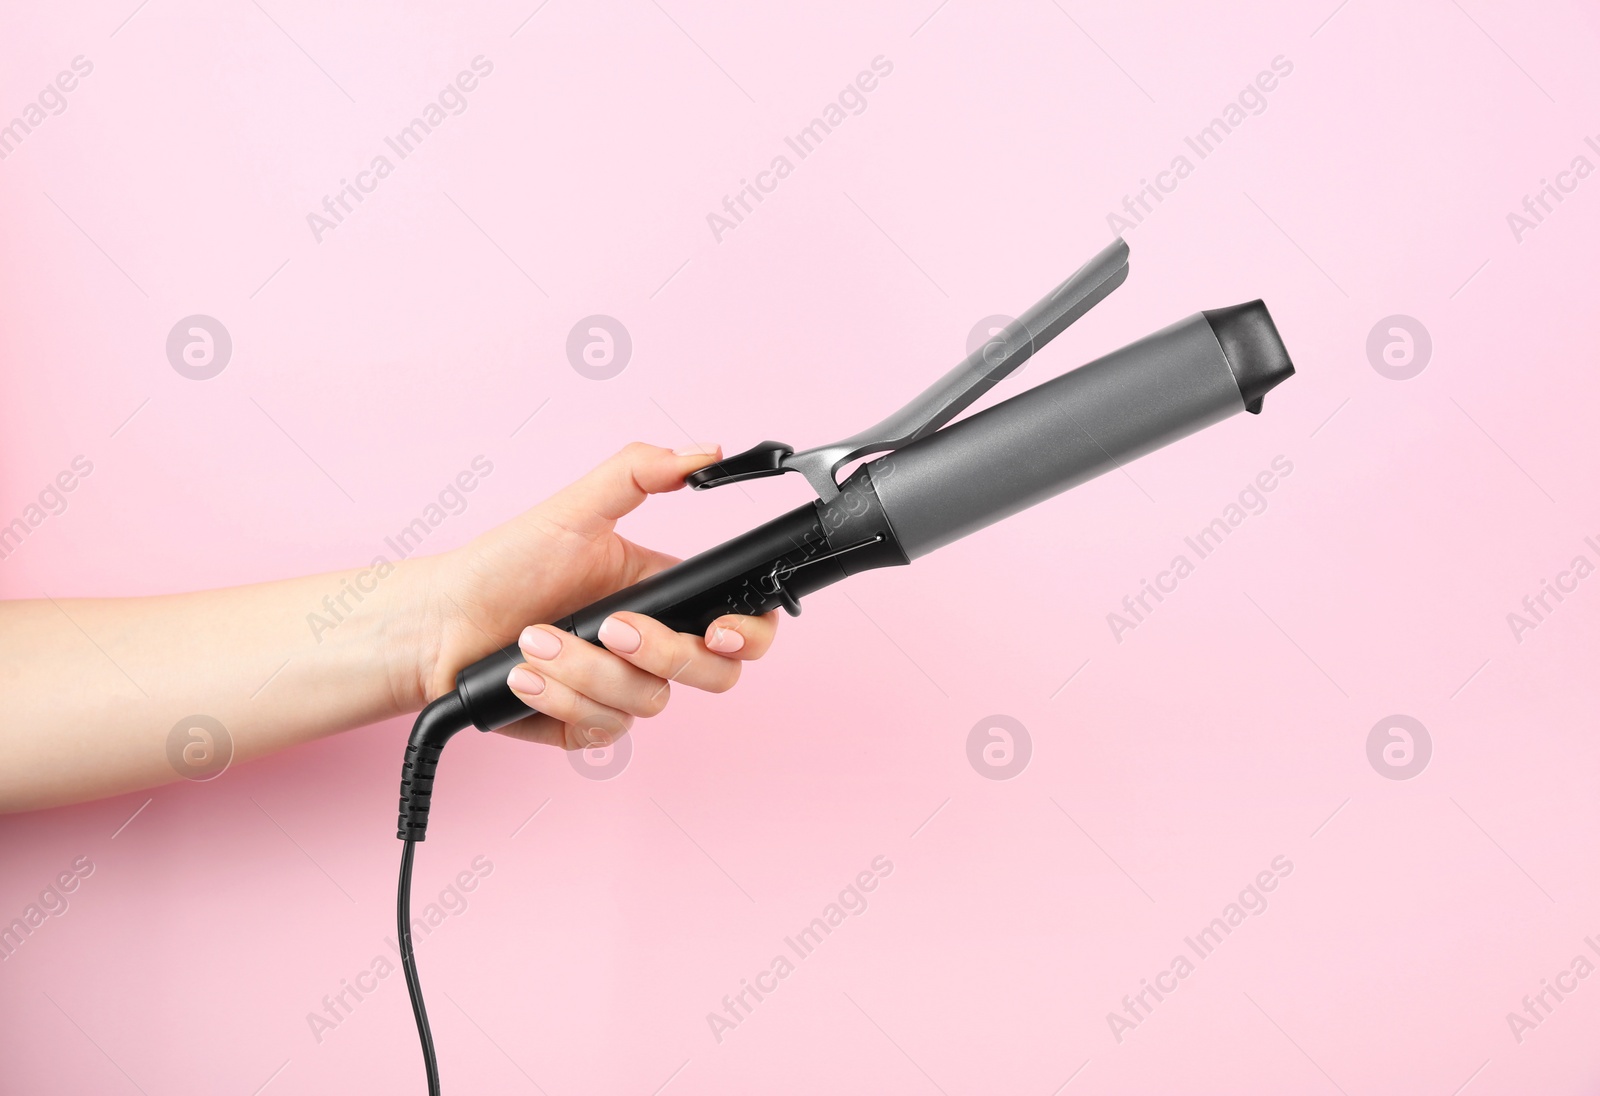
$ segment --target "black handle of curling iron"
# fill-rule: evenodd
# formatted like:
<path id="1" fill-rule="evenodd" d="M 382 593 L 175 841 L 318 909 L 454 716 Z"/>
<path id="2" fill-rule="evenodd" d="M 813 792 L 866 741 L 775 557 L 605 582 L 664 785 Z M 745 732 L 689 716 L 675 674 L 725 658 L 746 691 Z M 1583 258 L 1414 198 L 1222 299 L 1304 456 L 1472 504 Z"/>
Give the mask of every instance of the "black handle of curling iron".
<path id="1" fill-rule="evenodd" d="M 630 611 L 650 616 L 677 631 L 701 634 L 715 619 L 728 614 L 759 615 L 780 607 L 799 613 L 799 597 L 861 570 L 909 562 L 900 550 L 876 494 L 870 474 L 864 467 L 848 480 L 834 501 L 809 503 L 721 545 L 596 602 L 558 622 L 556 626 L 595 644 L 601 623 L 615 611 Z M 459 672 L 455 683 L 474 727 L 487 731 L 528 716 L 528 709 L 505 685 L 510 669 L 525 660 L 515 643 Z"/>

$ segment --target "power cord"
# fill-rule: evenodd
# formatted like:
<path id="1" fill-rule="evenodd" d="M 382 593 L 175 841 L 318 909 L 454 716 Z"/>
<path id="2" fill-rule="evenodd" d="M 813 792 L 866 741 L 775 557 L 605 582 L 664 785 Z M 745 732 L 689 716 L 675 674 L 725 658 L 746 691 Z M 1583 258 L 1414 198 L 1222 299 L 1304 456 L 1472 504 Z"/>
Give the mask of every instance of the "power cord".
<path id="1" fill-rule="evenodd" d="M 410 922 L 410 896 L 415 840 L 404 840 L 400 869 L 397 900 L 397 918 L 402 964 L 420 1039 L 427 1076 L 429 1096 L 440 1096 L 440 1085 L 436 1055 L 415 961 Z"/>
<path id="2" fill-rule="evenodd" d="M 422 983 L 416 975 L 416 953 L 411 947 L 411 857 L 416 851 L 416 842 L 406 842 L 400 857 L 400 893 L 395 900 L 395 913 L 400 931 L 400 964 L 405 970 L 405 988 L 411 992 L 411 1014 L 416 1017 L 416 1032 L 422 1040 L 422 1066 L 427 1066 L 427 1096 L 438 1096 L 438 1059 L 434 1052 L 434 1033 L 427 1024 L 427 1005 L 422 1004 Z"/>

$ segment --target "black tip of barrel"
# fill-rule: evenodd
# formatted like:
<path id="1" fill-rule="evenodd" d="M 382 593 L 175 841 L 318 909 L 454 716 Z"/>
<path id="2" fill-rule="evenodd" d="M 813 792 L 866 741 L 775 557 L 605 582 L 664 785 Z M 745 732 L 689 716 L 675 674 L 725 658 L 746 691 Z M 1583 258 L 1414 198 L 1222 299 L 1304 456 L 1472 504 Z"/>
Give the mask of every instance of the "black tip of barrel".
<path id="1" fill-rule="evenodd" d="M 1268 310 L 1262 301 L 1258 299 L 1244 304 L 1203 312 L 1228 361 L 1247 411 L 1259 415 L 1266 393 L 1293 374 L 1295 370 Z"/>

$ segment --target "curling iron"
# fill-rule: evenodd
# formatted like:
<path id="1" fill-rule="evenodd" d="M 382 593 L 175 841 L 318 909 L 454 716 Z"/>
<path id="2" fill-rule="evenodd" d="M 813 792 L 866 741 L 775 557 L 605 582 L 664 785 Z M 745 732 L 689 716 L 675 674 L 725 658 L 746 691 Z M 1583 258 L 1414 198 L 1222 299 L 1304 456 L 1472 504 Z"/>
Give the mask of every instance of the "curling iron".
<path id="1" fill-rule="evenodd" d="M 574 613 L 555 625 L 594 644 L 603 621 L 618 610 L 646 614 L 682 632 L 699 633 L 724 614 L 800 613 L 800 598 L 862 571 L 901 565 L 1242 410 L 1259 414 L 1265 394 L 1295 371 L 1262 300 L 1199 313 L 949 426 L 953 419 L 1121 284 L 1128 274 L 1128 247 L 1119 237 L 995 337 L 901 409 L 868 430 L 831 444 L 803 450 L 769 440 L 697 471 L 686 481 L 697 490 L 791 472 L 803 474 L 819 498 Z M 470 725 L 487 732 L 528 716 L 531 711 L 509 689 L 506 676 L 524 658 L 515 642 L 459 671 L 455 689 L 422 709 L 408 741 L 402 772 L 398 835 L 403 842 L 399 924 L 406 972 L 429 1070 L 430 1093 L 438 1093 L 436 1066 L 409 942 L 409 880 L 414 844 L 425 839 L 436 767 L 447 740 Z M 843 481 L 836 481 L 841 467 L 876 453 Z"/>

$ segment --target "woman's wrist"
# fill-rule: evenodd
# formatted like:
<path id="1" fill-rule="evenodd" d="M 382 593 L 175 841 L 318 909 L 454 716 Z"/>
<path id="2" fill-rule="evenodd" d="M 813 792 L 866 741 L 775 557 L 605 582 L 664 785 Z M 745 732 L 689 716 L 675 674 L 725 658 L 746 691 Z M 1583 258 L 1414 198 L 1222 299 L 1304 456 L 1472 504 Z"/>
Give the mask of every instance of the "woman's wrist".
<path id="1" fill-rule="evenodd" d="M 441 601 L 440 578 L 445 557 L 418 557 L 400 562 L 385 584 L 390 589 L 383 608 L 383 624 L 379 639 L 383 664 L 399 715 L 416 711 L 452 687 L 453 670 L 440 666 L 444 622 L 439 607 Z"/>

